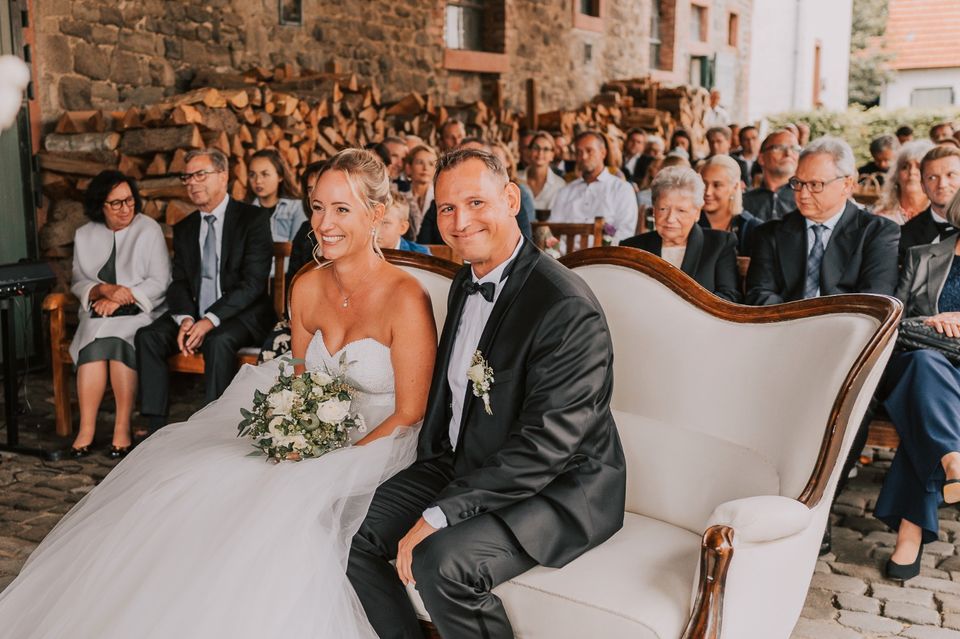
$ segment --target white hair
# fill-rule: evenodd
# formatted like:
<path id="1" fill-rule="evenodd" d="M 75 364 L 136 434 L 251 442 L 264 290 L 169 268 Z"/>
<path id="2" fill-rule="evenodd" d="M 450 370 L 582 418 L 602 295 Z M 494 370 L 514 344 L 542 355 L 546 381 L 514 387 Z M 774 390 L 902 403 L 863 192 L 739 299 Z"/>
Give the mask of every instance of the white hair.
<path id="1" fill-rule="evenodd" d="M 693 169 L 686 167 L 669 167 L 661 170 L 651 183 L 651 196 L 654 203 L 664 194 L 668 192 L 679 192 L 688 194 L 693 198 L 695 206 L 700 207 L 704 204 L 705 185 L 701 177 Z"/>
<path id="2" fill-rule="evenodd" d="M 799 156 L 801 162 L 805 157 L 820 154 L 830 155 L 840 176 L 846 177 L 856 175 L 857 173 L 854 154 L 849 144 L 841 138 L 830 136 L 823 136 L 812 141 L 803 148 Z"/>

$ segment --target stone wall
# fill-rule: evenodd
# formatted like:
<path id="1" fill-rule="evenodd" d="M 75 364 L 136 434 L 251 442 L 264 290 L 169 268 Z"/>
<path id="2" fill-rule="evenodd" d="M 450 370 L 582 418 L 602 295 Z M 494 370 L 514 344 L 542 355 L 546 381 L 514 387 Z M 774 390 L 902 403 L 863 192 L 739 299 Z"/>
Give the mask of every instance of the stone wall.
<path id="1" fill-rule="evenodd" d="M 445 0 L 369 0 L 355 4 L 335 0 L 303 0 L 303 26 L 280 25 L 277 0 L 33 0 L 38 42 L 36 60 L 42 119 L 47 126 L 63 111 L 150 103 L 187 88 L 197 69 L 242 70 L 254 65 L 271 66 L 289 61 L 316 70 L 335 60 L 343 69 L 377 81 L 387 99 L 399 97 L 412 90 L 432 94 L 444 102 L 470 101 L 486 97 L 498 76 L 444 69 L 443 25 Z M 505 0 L 504 50 L 510 66 L 500 76 L 506 106 L 520 110 L 525 107 L 524 82 L 530 77 L 538 79 L 541 110 L 575 106 L 592 97 L 604 79 L 641 76 L 649 72 L 649 0 L 602 0 L 602 32 L 574 28 L 573 0 Z M 676 61 L 672 72 L 659 74 L 666 81 L 687 82 L 689 52 L 686 45 L 689 0 L 676 0 Z M 727 32 L 723 17 L 728 6 L 739 12 L 744 30 L 749 23 L 750 0 L 715 0 L 711 12 L 711 46 L 721 50 Z M 747 46 L 733 52 L 738 62 L 736 75 L 745 77 Z M 742 107 L 735 98 L 728 101 L 736 114 Z M 741 33 L 741 44 L 749 43 L 748 34 Z"/>

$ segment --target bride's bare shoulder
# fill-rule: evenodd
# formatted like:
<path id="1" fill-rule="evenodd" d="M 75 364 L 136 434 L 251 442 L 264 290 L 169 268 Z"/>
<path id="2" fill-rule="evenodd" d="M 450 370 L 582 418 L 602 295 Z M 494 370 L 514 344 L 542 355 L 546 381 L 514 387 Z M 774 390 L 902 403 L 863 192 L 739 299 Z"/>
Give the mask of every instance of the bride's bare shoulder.
<path id="1" fill-rule="evenodd" d="M 395 295 L 404 298 L 422 303 L 430 304 L 430 297 L 428 292 L 416 277 L 398 266 L 388 263 L 388 275 L 385 279 L 385 283 L 394 291 Z"/>

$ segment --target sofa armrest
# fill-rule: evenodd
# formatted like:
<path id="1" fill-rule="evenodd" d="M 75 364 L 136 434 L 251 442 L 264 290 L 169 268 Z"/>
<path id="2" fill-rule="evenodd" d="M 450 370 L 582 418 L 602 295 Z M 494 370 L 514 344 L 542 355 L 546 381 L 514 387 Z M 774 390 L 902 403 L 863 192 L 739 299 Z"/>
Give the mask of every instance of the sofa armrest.
<path id="1" fill-rule="evenodd" d="M 708 527 L 717 526 L 728 526 L 734 530 L 736 543 L 760 543 L 774 541 L 799 534 L 810 526 L 814 512 L 798 500 L 780 496 L 755 496 L 725 502 L 715 508 L 708 521 Z"/>

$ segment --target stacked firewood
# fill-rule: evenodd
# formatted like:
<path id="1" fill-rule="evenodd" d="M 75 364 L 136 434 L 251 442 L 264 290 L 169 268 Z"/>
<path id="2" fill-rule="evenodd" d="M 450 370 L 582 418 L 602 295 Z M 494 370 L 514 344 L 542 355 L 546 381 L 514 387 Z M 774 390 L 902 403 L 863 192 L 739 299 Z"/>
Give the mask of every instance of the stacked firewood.
<path id="1" fill-rule="evenodd" d="M 76 111 L 63 113 L 52 133 L 46 136 L 40 158 L 43 190 L 52 205 L 47 224 L 41 232 L 41 245 L 48 257 L 67 256 L 74 229 L 83 221 L 79 203 L 91 178 L 104 169 L 117 169 L 138 179 L 147 215 L 167 225 L 173 225 L 194 209 L 178 176 L 185 168 L 185 155 L 192 149 L 214 147 L 227 154 L 230 161 L 230 195 L 238 200 L 247 197 L 247 169 L 250 156 L 258 150 L 275 147 L 297 175 L 308 163 L 328 158 L 342 148 L 363 146 L 395 134 L 415 134 L 435 146 L 440 125 L 451 116 L 463 121 L 472 133 L 493 140 L 514 141 L 518 128 L 518 115 L 479 102 L 445 106 L 437 104 L 432 97 L 411 93 L 393 103 L 384 102 L 376 83 L 361 84 L 356 75 L 332 72 L 297 72 L 290 64 L 271 69 L 255 68 L 241 74 L 202 72 L 195 77 L 193 90 L 155 105 L 118 111 Z"/>

